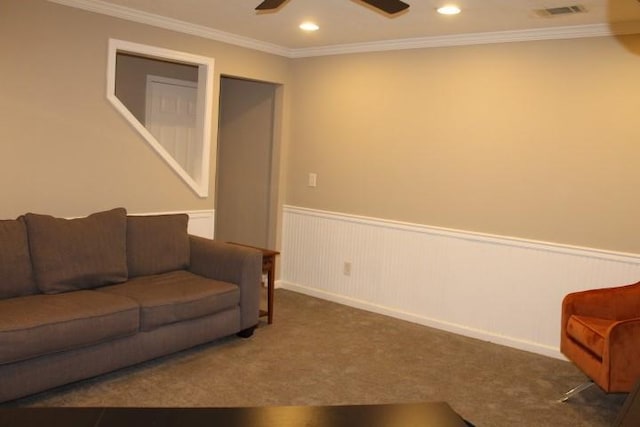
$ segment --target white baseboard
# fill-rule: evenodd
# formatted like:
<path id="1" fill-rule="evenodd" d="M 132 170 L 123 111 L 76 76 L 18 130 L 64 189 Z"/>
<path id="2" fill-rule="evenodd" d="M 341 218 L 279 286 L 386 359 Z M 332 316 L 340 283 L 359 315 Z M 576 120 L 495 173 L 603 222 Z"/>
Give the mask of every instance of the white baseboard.
<path id="1" fill-rule="evenodd" d="M 401 311 L 380 305 L 336 294 L 325 292 L 314 288 L 302 286 L 290 283 L 281 282 L 281 288 L 325 300 L 334 302 L 356 308 L 437 329 L 481 340 L 551 357 L 564 360 L 567 360 L 560 352 L 558 348 L 542 345 L 538 343 L 514 339 L 509 337 L 497 335 L 488 331 L 479 330 L 462 325 L 454 324 L 436 319 L 428 318 L 414 314 Z"/>

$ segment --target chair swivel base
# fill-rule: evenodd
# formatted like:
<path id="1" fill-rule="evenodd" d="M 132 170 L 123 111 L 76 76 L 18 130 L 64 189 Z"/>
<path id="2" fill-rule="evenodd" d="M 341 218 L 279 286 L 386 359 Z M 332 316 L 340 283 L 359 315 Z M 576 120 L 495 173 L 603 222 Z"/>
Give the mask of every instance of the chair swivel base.
<path id="1" fill-rule="evenodd" d="M 572 397 L 576 395 L 589 388 L 595 384 L 593 381 L 588 381 L 573 388 L 565 393 L 562 398 L 557 401 L 560 402 L 566 402 Z"/>

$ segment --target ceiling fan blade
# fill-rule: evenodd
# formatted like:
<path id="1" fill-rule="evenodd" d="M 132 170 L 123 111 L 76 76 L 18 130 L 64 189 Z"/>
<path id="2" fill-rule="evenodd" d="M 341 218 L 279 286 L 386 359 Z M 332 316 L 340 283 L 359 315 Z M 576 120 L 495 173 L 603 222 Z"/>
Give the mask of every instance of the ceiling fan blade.
<path id="1" fill-rule="evenodd" d="M 269 10 L 276 9 L 280 6 L 285 2 L 288 0 L 264 0 L 263 2 L 258 5 L 255 9 L 256 10 Z"/>
<path id="2" fill-rule="evenodd" d="M 409 8 L 409 4 L 403 2 L 399 0 L 361 0 L 364 2 L 389 14 L 394 14 L 402 11 Z"/>

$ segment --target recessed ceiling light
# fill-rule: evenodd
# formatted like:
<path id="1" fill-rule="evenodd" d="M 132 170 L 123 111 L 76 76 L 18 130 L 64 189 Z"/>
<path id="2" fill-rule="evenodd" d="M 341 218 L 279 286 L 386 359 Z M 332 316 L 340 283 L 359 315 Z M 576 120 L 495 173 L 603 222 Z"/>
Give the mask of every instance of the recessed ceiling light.
<path id="1" fill-rule="evenodd" d="M 437 12 L 441 14 L 448 15 L 453 15 L 457 14 L 461 12 L 461 10 L 458 6 L 452 5 L 446 5 L 437 9 Z"/>
<path id="2" fill-rule="evenodd" d="M 299 28 L 305 31 L 311 32 L 313 31 L 317 31 L 319 28 L 320 27 L 316 24 L 312 22 L 307 21 L 300 24 Z"/>

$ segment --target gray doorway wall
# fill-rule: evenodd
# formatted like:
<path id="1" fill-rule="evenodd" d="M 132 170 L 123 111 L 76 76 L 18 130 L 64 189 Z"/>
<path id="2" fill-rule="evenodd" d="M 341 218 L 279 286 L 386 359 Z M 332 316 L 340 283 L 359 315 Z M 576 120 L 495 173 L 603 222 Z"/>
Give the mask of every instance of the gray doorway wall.
<path id="1" fill-rule="evenodd" d="M 272 223 L 271 205 L 272 195 L 272 171 L 276 84 L 226 77 L 221 77 L 216 187 L 215 234 L 216 239 L 267 248 L 273 245 L 270 227 Z"/>

